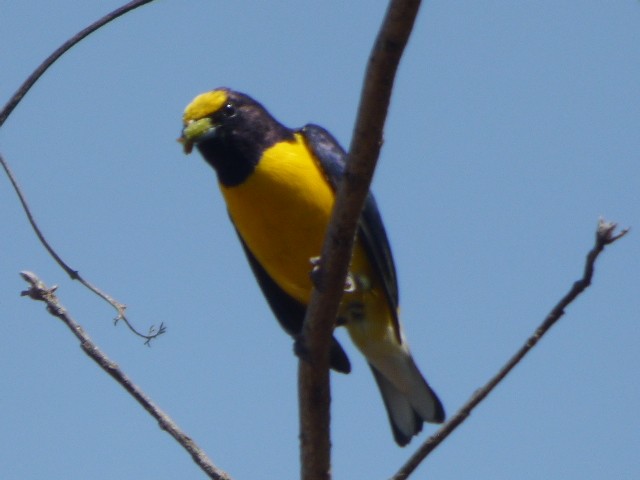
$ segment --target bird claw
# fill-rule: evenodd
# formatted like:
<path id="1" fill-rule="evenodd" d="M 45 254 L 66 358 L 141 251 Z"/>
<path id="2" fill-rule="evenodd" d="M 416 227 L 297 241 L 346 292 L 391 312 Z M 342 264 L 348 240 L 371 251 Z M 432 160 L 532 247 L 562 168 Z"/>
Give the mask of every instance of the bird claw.
<path id="1" fill-rule="evenodd" d="M 353 274 L 349 271 L 347 274 L 345 281 L 344 292 L 347 293 L 352 293 L 356 291 L 357 287 L 356 280 Z"/>
<path id="2" fill-rule="evenodd" d="M 315 256 L 308 259 L 312 267 L 310 274 L 311 279 L 316 289 L 320 283 L 321 261 L 321 256 Z M 352 293 L 356 291 L 358 286 L 356 279 L 354 275 L 351 271 L 348 271 L 345 281 L 344 290 L 343 288 L 344 293 Z"/>
<path id="3" fill-rule="evenodd" d="M 293 349 L 295 355 L 300 359 L 306 362 L 309 362 L 309 350 L 307 346 L 303 334 L 298 335 L 294 336 Z"/>

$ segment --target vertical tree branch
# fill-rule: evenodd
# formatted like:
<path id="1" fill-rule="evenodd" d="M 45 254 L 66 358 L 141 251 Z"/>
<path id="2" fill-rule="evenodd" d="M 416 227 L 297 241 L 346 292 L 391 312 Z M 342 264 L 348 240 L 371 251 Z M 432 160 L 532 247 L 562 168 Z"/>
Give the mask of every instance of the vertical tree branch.
<path id="1" fill-rule="evenodd" d="M 382 143 L 382 134 L 398 64 L 411 32 L 420 4 L 420 0 L 393 0 L 390 4 L 370 56 L 367 69 L 345 175 L 338 189 L 334 208 L 321 255 L 319 273 L 307 312 L 303 330 L 303 339 L 308 356 L 299 362 L 299 391 L 301 466 L 303 480 L 324 480 L 330 478 L 330 392 L 328 362 L 329 344 L 347 272 L 357 225 L 369 187 Z"/>

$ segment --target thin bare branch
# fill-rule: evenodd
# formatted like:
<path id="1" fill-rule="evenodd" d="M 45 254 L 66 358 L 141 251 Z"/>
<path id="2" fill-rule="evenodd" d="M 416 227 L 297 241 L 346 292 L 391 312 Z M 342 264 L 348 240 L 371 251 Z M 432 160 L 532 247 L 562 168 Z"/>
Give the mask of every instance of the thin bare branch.
<path id="1" fill-rule="evenodd" d="M 12 185 L 20 201 L 30 223 L 39 240 L 47 251 L 63 270 L 74 280 L 78 281 L 95 294 L 113 306 L 117 313 L 114 323 L 123 321 L 132 332 L 145 340 L 145 344 L 149 345 L 151 341 L 161 335 L 167 330 L 162 322 L 159 327 L 151 326 L 147 334 L 140 333 L 132 324 L 125 315 L 126 305 L 118 301 L 92 284 L 81 276 L 77 270 L 71 268 L 57 253 L 48 242 L 37 224 L 16 178 L 5 159 L 0 154 L 0 162 Z M 34 71 L 23 83 L 0 112 L 0 128 L 26 94 L 48 68 L 72 47 L 98 29 L 126 13 L 154 0 L 135 0 L 111 12 L 78 33 L 64 43 L 37 67 Z"/>
<path id="2" fill-rule="evenodd" d="M 567 307 L 582 293 L 590 286 L 594 272 L 595 261 L 606 246 L 611 244 L 630 232 L 628 228 L 616 233 L 617 224 L 600 219 L 597 227 L 595 245 L 587 255 L 582 278 L 574 282 L 570 290 L 553 308 L 541 324 L 520 349 L 509 360 L 483 387 L 476 391 L 466 403 L 433 435 L 424 442 L 420 447 L 390 480 L 405 480 L 431 452 L 461 424 L 465 421 L 475 407 L 486 398 L 489 394 L 526 355 L 564 314 Z"/>
<path id="3" fill-rule="evenodd" d="M 299 362 L 299 394 L 301 461 L 301 479 L 306 480 L 324 480 L 330 478 L 330 393 L 328 363 L 329 343 L 340 300 L 342 296 L 358 220 L 368 191 L 382 143 L 383 128 L 392 91 L 396 70 L 412 29 L 420 4 L 420 0 L 393 0 L 390 4 L 369 59 L 345 175 L 338 189 L 335 205 L 323 247 L 315 288 L 309 305 L 303 331 L 303 342 L 308 355 Z"/>
<path id="4" fill-rule="evenodd" d="M 10 167 L 2 155 L 0 153 L 0 162 L 16 193 L 29 222 L 36 235 L 46 250 L 61 268 L 69 275 L 71 279 L 79 281 L 82 285 L 107 302 L 115 308 L 117 312 L 117 316 L 114 321 L 117 322 L 122 320 L 133 333 L 140 337 L 145 339 L 145 344 L 149 345 L 151 341 L 166 332 L 166 328 L 163 322 L 159 327 L 151 326 L 147 335 L 140 332 L 131 324 L 125 314 L 126 306 L 98 288 L 81 276 L 77 270 L 71 268 L 57 253 L 51 246 L 39 227 L 27 202 L 25 196 Z"/>
<path id="5" fill-rule="evenodd" d="M 168 433 L 190 454 L 194 461 L 211 479 L 220 480 L 231 480 L 230 476 L 225 472 L 217 468 L 202 449 L 188 436 L 184 433 L 170 417 L 156 405 L 152 401 L 119 367 L 116 363 L 109 359 L 90 338 L 79 324 L 72 318 L 61 304 L 55 294 L 56 286 L 49 288 L 33 272 L 20 272 L 23 279 L 30 285 L 29 289 L 21 292 L 21 296 L 26 296 L 45 303 L 48 312 L 62 321 L 78 339 L 84 352 L 123 387 L 150 415 L 156 419 L 161 429 Z"/>
<path id="6" fill-rule="evenodd" d="M 57 49 L 35 69 L 31 75 L 27 78 L 3 108 L 0 112 L 0 128 L 3 125 L 11 113 L 30 89 L 51 65 L 55 62 L 72 47 L 89 35 L 108 23 L 128 12 L 154 0 L 134 0 L 111 12 L 79 32 L 64 43 Z"/>

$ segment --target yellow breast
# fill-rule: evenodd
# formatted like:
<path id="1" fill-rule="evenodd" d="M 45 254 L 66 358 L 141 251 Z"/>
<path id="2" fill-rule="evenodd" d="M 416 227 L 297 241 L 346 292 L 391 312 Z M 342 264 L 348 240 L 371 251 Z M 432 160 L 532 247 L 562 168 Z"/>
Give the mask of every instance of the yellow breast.
<path id="1" fill-rule="evenodd" d="M 303 304 L 308 304 L 312 287 L 310 276 L 312 266 L 309 260 L 320 255 L 324 238 L 334 201 L 334 193 L 300 136 L 296 134 L 295 141 L 280 143 L 265 151 L 254 172 L 242 184 L 232 187 L 220 186 L 235 225 L 249 249 L 274 281 L 288 294 Z M 392 315 L 389 305 L 361 244 L 358 240 L 355 245 L 350 268 L 351 274 L 366 280 L 367 286 L 346 294 L 341 304 L 340 315 L 348 319 L 347 327 L 353 340 L 360 349 L 372 358 L 388 353 L 387 349 L 395 345 Z M 351 314 L 354 305 L 360 312 L 359 316 Z"/>
<path id="2" fill-rule="evenodd" d="M 271 277 L 290 295 L 303 303 L 308 303 L 311 287 L 309 275 L 311 269 L 310 259 L 319 255 L 334 200 L 334 194 L 315 161 L 311 156 L 300 135 L 296 134 L 294 141 L 279 143 L 264 152 L 263 156 L 251 176 L 240 185 L 233 187 L 220 186 L 233 222 L 250 250 Z"/>

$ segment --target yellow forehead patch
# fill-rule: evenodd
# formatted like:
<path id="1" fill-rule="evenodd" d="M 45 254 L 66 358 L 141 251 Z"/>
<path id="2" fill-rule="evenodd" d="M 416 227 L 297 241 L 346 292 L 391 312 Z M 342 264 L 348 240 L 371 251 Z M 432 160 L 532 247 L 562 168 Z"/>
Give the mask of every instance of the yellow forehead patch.
<path id="1" fill-rule="evenodd" d="M 198 120 L 208 116 L 220 109 L 227 102 L 228 98 L 227 92 L 223 90 L 214 90 L 196 96 L 190 104 L 186 108 L 184 112 L 183 119 L 185 125 L 192 121 Z"/>

